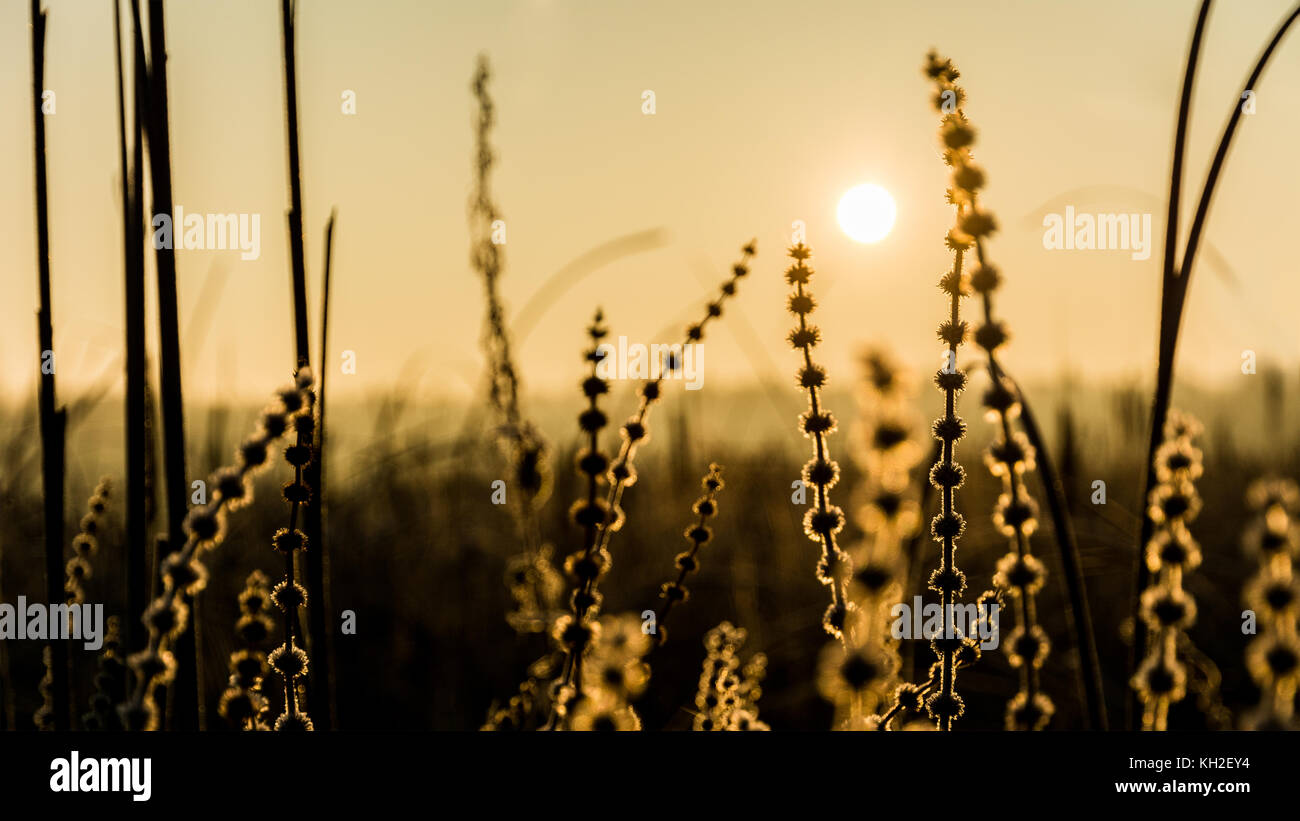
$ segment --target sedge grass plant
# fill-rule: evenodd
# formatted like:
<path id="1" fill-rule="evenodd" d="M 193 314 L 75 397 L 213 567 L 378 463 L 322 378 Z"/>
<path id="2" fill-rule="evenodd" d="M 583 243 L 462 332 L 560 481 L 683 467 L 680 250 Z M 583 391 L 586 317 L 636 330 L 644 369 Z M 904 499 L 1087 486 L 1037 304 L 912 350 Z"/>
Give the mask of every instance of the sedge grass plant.
<path id="1" fill-rule="evenodd" d="M 294 384 L 280 390 L 273 401 L 261 414 L 257 428 L 237 449 L 235 464 L 218 470 L 207 483 L 213 490 L 208 504 L 194 508 L 186 518 L 186 539 L 179 549 L 165 559 L 160 572 L 160 591 L 146 610 L 143 619 L 149 637 L 146 645 L 127 659 L 135 679 L 119 709 L 124 726 L 132 730 L 159 730 L 161 715 L 155 694 L 156 688 L 168 684 L 176 674 L 177 661 L 171 649 L 176 639 L 186 631 L 189 611 L 185 598 L 205 589 L 208 574 L 202 557 L 225 540 L 228 514 L 252 502 L 254 476 L 270 467 L 271 450 L 290 428 L 290 415 L 307 403 L 303 394 L 310 386 L 310 370 L 300 368 Z"/>
<path id="2" fill-rule="evenodd" d="M 1300 725 L 1296 719 L 1295 698 L 1300 679 L 1300 634 L 1297 629 L 1297 613 L 1300 609 L 1300 582 L 1297 578 L 1295 562 L 1300 550 L 1300 487 L 1291 479 L 1267 478 L 1254 481 L 1247 490 L 1246 499 L 1255 516 L 1243 536 L 1243 544 L 1248 555 L 1258 561 L 1258 571 L 1248 582 L 1243 592 L 1244 604 L 1255 617 L 1257 633 L 1246 646 L 1246 668 L 1261 695 L 1258 704 L 1242 718 L 1242 728 L 1253 730 L 1296 730 Z"/>

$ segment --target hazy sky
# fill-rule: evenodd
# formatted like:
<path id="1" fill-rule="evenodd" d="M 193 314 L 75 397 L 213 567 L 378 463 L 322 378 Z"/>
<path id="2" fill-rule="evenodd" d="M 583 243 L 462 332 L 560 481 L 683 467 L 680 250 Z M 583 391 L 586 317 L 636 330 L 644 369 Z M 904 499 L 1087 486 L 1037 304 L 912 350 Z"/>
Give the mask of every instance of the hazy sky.
<path id="1" fill-rule="evenodd" d="M 643 342 L 673 342 L 751 236 L 759 240 L 754 272 L 706 347 L 706 386 L 793 373 L 782 273 L 792 220 L 805 220 L 815 260 L 825 363 L 842 374 L 857 343 L 886 340 L 916 365 L 937 366 L 943 297 L 934 284 L 950 261 L 941 240 L 951 220 L 921 57 L 931 45 L 951 56 L 963 72 L 968 114 L 980 132 L 976 155 L 991 177 L 984 200 L 1003 225 L 988 249 L 1007 277 L 999 308 L 1015 336 L 1005 361 L 1023 374 L 1065 367 L 1100 376 L 1150 375 L 1169 156 L 1182 64 L 1197 3 L 1192 0 L 917 2 L 730 2 L 299 0 L 299 80 L 310 297 L 318 300 L 324 224 L 332 205 L 339 208 L 330 366 L 346 348 L 356 353 L 357 373 L 332 383 L 344 395 L 411 381 L 406 392 L 464 396 L 477 389 L 482 285 L 469 267 L 465 211 L 471 184 L 471 77 L 477 52 L 491 54 L 498 111 L 496 196 L 507 223 L 505 298 L 511 311 L 521 309 L 549 277 L 592 248 L 619 236 L 662 227 L 665 243 L 601 268 L 558 299 L 517 347 L 530 390 L 570 389 L 579 377 L 583 326 L 599 303 L 614 334 Z M 287 377 L 292 363 L 285 208 L 287 201 L 278 3 L 269 0 L 173 1 L 166 6 L 175 199 L 186 211 L 261 214 L 261 257 L 241 262 L 238 252 L 183 251 L 178 258 L 182 318 L 192 316 L 209 276 L 226 276 L 210 333 L 183 351 L 187 392 L 260 396 Z M 46 85 L 57 93 L 57 114 L 47 117 L 56 347 L 64 400 L 120 356 L 122 284 L 111 0 L 50 0 Z M 1190 377 L 1237 379 L 1242 349 L 1294 368 L 1300 347 L 1293 307 L 1300 302 L 1296 255 L 1300 50 L 1296 32 L 1277 52 L 1238 135 L 1209 223 L 1208 240 L 1233 273 L 1217 273 L 1203 254 L 1192 290 L 1179 368 Z M 0 156 L 7 158 L 0 196 L 0 386 L 34 395 L 36 290 L 27 1 L 0 3 Z M 1293 0 L 1219 3 L 1211 14 L 1195 99 L 1187 187 L 1196 196 L 1218 134 L 1258 51 Z M 1152 213 L 1153 249 L 1145 262 L 1124 251 L 1044 250 L 1042 217 L 1067 205 L 1086 213 Z M 841 193 L 863 181 L 884 185 L 899 204 L 895 231 L 876 246 L 852 243 L 834 222 Z M 356 92 L 356 116 L 340 112 L 343 90 Z M 641 113 L 645 89 L 656 93 L 656 114 Z"/>

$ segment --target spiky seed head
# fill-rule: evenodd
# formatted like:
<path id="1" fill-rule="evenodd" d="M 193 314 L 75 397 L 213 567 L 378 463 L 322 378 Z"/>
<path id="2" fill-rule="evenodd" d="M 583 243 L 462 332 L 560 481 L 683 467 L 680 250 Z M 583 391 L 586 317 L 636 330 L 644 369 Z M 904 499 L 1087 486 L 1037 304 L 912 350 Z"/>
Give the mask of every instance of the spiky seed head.
<path id="1" fill-rule="evenodd" d="M 284 679 L 292 681 L 306 674 L 308 667 L 308 657 L 305 651 L 295 646 L 281 645 L 273 650 L 267 657 L 268 664 L 280 674 Z"/>
<path id="2" fill-rule="evenodd" d="M 273 627 L 271 618 L 261 613 L 243 615 L 236 621 L 236 633 L 244 643 L 255 646 L 262 644 L 269 636 Z"/>
<path id="3" fill-rule="evenodd" d="M 579 472 L 592 477 L 600 477 L 607 471 L 609 464 L 608 458 L 599 451 L 586 448 L 579 452 L 576 458 L 576 465 Z"/>
<path id="4" fill-rule="evenodd" d="M 825 511 L 814 509 L 809 510 L 804 517 L 804 528 L 806 533 L 811 539 L 818 540 L 823 539 L 828 540 L 841 531 L 844 525 L 844 515 L 841 509 L 835 506 L 829 506 Z"/>
<path id="5" fill-rule="evenodd" d="M 967 381 L 967 377 L 965 372 L 959 369 L 954 369 L 950 371 L 946 369 L 940 369 L 935 376 L 935 383 L 938 388 L 946 392 L 950 392 L 959 393 L 964 390 Z"/>
<path id="6" fill-rule="evenodd" d="M 219 540 L 224 531 L 224 518 L 219 509 L 212 506 L 198 506 L 191 508 L 184 521 L 184 531 L 199 544 L 206 544 Z"/>
<path id="7" fill-rule="evenodd" d="M 1142 616 L 1149 626 L 1156 630 L 1186 630 L 1195 622 L 1196 608 L 1194 600 L 1181 588 L 1162 585 L 1146 589 L 1141 596 L 1141 610 Z"/>
<path id="8" fill-rule="evenodd" d="M 157 684 L 164 684 L 170 682 L 174 677 L 176 666 L 175 658 L 169 651 L 148 649 L 148 648 L 130 656 L 127 661 L 131 667 L 143 680 Z"/>
<path id="9" fill-rule="evenodd" d="M 584 528 L 599 527 L 604 523 L 607 517 L 608 508 L 607 504 L 603 498 L 597 498 L 593 500 L 581 499 L 574 502 L 569 511 L 571 520 L 578 526 Z"/>
<path id="10" fill-rule="evenodd" d="M 309 732 L 314 731 L 314 724 L 306 713 L 299 711 L 294 713 L 283 713 L 275 720 L 274 729 L 278 732 Z"/>
<path id="11" fill-rule="evenodd" d="M 814 312 L 816 305 L 814 298 L 806 294 L 796 293 L 789 296 L 787 301 L 788 309 L 791 313 L 801 316 L 805 316 Z"/>
<path id="12" fill-rule="evenodd" d="M 581 386 L 583 394 L 590 399 L 593 399 L 609 392 L 609 384 L 602 378 L 595 376 L 590 376 L 582 380 Z"/>
<path id="13" fill-rule="evenodd" d="M 801 478 L 806 485 L 829 489 L 837 484 L 841 472 L 837 462 L 816 456 L 804 465 Z"/>
<path id="14" fill-rule="evenodd" d="M 282 496 L 285 501 L 291 504 L 307 504 L 311 498 L 311 488 L 303 481 L 296 479 L 285 483 L 282 487 Z"/>
<path id="15" fill-rule="evenodd" d="M 954 348 L 964 343 L 968 333 L 968 324 L 964 321 L 960 320 L 956 323 L 947 320 L 938 327 L 938 337 L 950 347 Z"/>
<path id="16" fill-rule="evenodd" d="M 1027 664 L 1034 669 L 1042 668 L 1050 652 L 1050 642 L 1044 630 L 1038 625 L 1034 624 L 1027 629 L 1022 625 L 1017 626 L 1008 639 L 1008 661 L 1014 667 L 1018 668 Z"/>
<path id="17" fill-rule="evenodd" d="M 794 329 L 787 334 L 787 338 L 793 348 L 798 349 L 809 349 L 815 347 L 820 341 L 820 332 L 818 328 L 814 326 L 805 326 L 807 327 Z"/>
<path id="18" fill-rule="evenodd" d="M 97 540 L 93 535 L 85 533 L 80 533 L 72 539 L 72 546 L 75 553 L 82 558 L 94 555 L 98 549 L 98 544 Z"/>
<path id="19" fill-rule="evenodd" d="M 1007 730 L 1020 731 L 1038 731 L 1044 729 L 1050 721 L 1055 711 L 1054 705 L 1049 697 L 1042 693 L 1035 693 L 1031 699 L 1026 691 L 1021 691 L 1008 702 L 1005 721 Z"/>
<path id="20" fill-rule="evenodd" d="M 579 426 L 581 430 L 588 434 L 597 433 L 606 426 L 608 419 L 604 412 L 597 408 L 591 407 L 581 412 L 578 417 Z"/>
<path id="21" fill-rule="evenodd" d="M 930 480 L 933 486 L 940 489 L 957 489 L 964 483 L 965 471 L 958 463 L 946 464 L 940 460 L 933 466 L 930 472 Z"/>
<path id="22" fill-rule="evenodd" d="M 999 561 L 993 581 L 1002 593 L 1011 596 L 1018 596 L 1022 589 L 1031 595 L 1038 593 L 1045 581 L 1046 571 L 1040 560 L 1031 554 L 1022 555 L 1011 551 Z"/>
<path id="23" fill-rule="evenodd" d="M 1171 701 L 1180 701 L 1186 693 L 1186 672 L 1184 666 L 1175 660 L 1168 660 L 1162 652 L 1147 657 L 1140 666 L 1131 683 L 1134 689 L 1143 695 L 1144 699 L 1152 697 L 1167 698 Z"/>
<path id="24" fill-rule="evenodd" d="M 581 582 L 585 582 L 598 579 L 609 569 L 605 554 L 600 551 L 593 551 L 589 554 L 585 551 L 577 551 L 567 556 L 564 565 L 565 572 Z"/>
<path id="25" fill-rule="evenodd" d="M 290 465 L 296 468 L 302 468 L 310 463 L 312 456 L 312 449 L 310 445 L 304 444 L 294 444 L 285 448 L 284 453 L 285 461 Z"/>
<path id="26" fill-rule="evenodd" d="M 985 180 L 984 172 L 977 165 L 966 163 L 954 168 L 953 178 L 954 185 L 967 192 L 974 192 L 983 187 Z"/>
<path id="27" fill-rule="evenodd" d="M 787 283 L 792 286 L 805 285 L 809 283 L 814 272 L 812 268 L 799 261 L 787 269 L 784 275 Z"/>
<path id="28" fill-rule="evenodd" d="M 298 550 L 305 550 L 307 546 L 307 535 L 302 531 L 298 529 L 279 528 L 273 536 L 272 543 L 275 550 L 284 555 L 288 555 Z"/>
<path id="29" fill-rule="evenodd" d="M 951 270 L 942 275 L 939 281 L 939 289 L 951 297 L 960 297 L 968 295 L 969 289 L 969 279 L 964 273 L 960 273 L 954 270 Z"/>
<path id="30" fill-rule="evenodd" d="M 976 331 L 974 338 L 977 345 L 989 352 L 995 352 L 1009 340 L 1010 336 L 1005 324 L 996 320 L 982 324 Z"/>
<path id="31" fill-rule="evenodd" d="M 688 598 L 689 592 L 685 587 L 674 582 L 669 582 L 661 586 L 660 596 L 666 600 L 680 603 L 684 601 Z"/>
<path id="32" fill-rule="evenodd" d="M 943 442 L 954 442 L 959 441 L 965 436 L 966 424 L 960 417 L 945 417 L 938 418 L 932 425 L 932 433 L 935 438 Z"/>
<path id="33" fill-rule="evenodd" d="M 224 467 L 214 473 L 209 482 L 215 491 L 224 502 L 225 509 L 235 511 L 251 501 L 252 491 L 251 483 L 246 473 L 236 468 Z"/>
<path id="34" fill-rule="evenodd" d="M 988 264 L 979 264 L 971 275 L 970 283 L 975 292 L 982 294 L 989 294 L 997 289 L 1001 281 L 1000 273 L 995 266 Z"/>
<path id="35" fill-rule="evenodd" d="M 307 602 L 307 591 L 302 585 L 286 580 L 277 584 L 271 595 L 271 600 L 281 611 L 286 612 L 305 606 Z"/>
<path id="36" fill-rule="evenodd" d="M 299 412 L 292 417 L 292 426 L 295 433 L 305 437 L 311 437 L 315 430 L 315 417 L 310 413 Z"/>
<path id="37" fill-rule="evenodd" d="M 208 575 L 206 568 L 195 558 L 186 558 L 181 552 L 174 552 L 166 557 L 163 561 L 162 570 L 168 589 L 175 589 L 183 591 L 187 595 L 192 596 L 203 590 L 206 586 Z"/>
<path id="38" fill-rule="evenodd" d="M 941 542 L 950 539 L 958 539 L 964 531 L 965 525 L 964 519 L 958 512 L 937 514 L 931 521 L 931 534 L 934 540 Z"/>
<path id="39" fill-rule="evenodd" d="M 1007 493 L 1001 494 L 995 508 L 993 518 L 995 524 L 1003 534 L 1009 537 L 1014 536 L 1018 533 L 1027 536 L 1031 535 L 1037 530 L 1037 504 L 1020 485 L 1017 495 L 1013 497 Z"/>
<path id="40" fill-rule="evenodd" d="M 950 594 L 955 597 L 961 595 L 966 587 L 966 577 L 962 571 L 954 567 L 940 567 L 931 573 L 928 584 L 929 589 L 941 594 Z"/>
<path id="41" fill-rule="evenodd" d="M 926 700 L 925 704 L 927 713 L 931 719 L 941 722 L 958 718 L 964 713 L 964 702 L 957 693 L 945 694 L 940 690 L 936 690 Z"/>
<path id="42" fill-rule="evenodd" d="M 269 456 L 268 449 L 275 437 L 268 435 L 255 435 L 245 440 L 239 447 L 237 457 L 240 466 L 246 471 L 252 471 L 263 467 L 267 464 Z"/>

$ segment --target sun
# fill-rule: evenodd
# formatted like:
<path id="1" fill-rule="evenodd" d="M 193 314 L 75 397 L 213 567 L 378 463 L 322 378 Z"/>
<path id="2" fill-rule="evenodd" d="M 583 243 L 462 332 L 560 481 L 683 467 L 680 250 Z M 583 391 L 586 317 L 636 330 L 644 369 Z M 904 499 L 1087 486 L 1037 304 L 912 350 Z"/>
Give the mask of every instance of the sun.
<path id="1" fill-rule="evenodd" d="M 892 196 L 881 186 L 869 183 L 855 186 L 845 193 L 838 204 L 837 219 L 844 233 L 855 241 L 863 243 L 875 243 L 887 236 L 894 225 L 897 209 Z"/>

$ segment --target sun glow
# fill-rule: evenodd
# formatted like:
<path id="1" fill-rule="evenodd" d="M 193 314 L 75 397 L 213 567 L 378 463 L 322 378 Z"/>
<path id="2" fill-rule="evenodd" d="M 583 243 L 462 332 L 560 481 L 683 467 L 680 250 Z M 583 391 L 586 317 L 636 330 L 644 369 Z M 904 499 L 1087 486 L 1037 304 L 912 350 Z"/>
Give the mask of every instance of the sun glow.
<path id="1" fill-rule="evenodd" d="M 862 184 L 852 188 L 843 195 L 837 207 L 837 220 L 844 233 L 855 241 L 863 243 L 875 243 L 887 236 L 894 225 L 897 212 L 895 202 L 887 190 L 875 184 Z"/>

